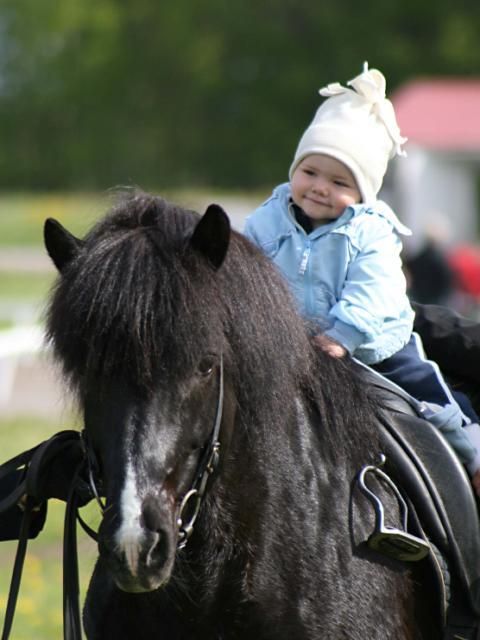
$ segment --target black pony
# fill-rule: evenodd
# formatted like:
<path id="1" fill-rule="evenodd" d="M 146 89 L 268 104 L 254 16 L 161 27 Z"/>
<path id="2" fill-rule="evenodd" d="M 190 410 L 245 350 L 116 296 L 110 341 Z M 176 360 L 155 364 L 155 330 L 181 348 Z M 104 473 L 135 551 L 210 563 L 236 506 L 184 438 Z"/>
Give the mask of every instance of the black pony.
<path id="1" fill-rule="evenodd" d="M 249 640 L 341 640 L 406 640 L 422 637 L 414 620 L 411 580 L 405 566 L 377 555 L 363 543 L 375 525 L 371 505 L 355 487 L 358 470 L 375 460 L 379 450 L 375 403 L 350 361 L 333 359 L 314 349 L 283 282 L 273 266 L 243 237 L 232 231 L 223 209 L 211 204 L 203 217 L 147 194 L 137 193 L 126 197 L 80 241 L 53 220 L 46 221 L 46 247 L 60 273 L 48 310 L 48 335 L 83 411 L 87 438 L 96 459 L 106 505 L 99 533 L 99 558 L 90 584 L 83 616 L 88 639 Z M 397 511 L 397 501 L 385 490 L 384 503 Z"/>

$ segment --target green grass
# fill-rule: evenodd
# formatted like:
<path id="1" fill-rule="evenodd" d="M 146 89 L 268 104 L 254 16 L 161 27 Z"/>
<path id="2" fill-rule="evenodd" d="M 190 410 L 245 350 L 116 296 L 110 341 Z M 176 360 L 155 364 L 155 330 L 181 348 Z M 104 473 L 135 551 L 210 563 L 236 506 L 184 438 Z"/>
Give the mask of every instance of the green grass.
<path id="1" fill-rule="evenodd" d="M 91 194 L 0 194 L 0 246 L 34 246 L 41 247 L 43 240 L 43 225 L 46 218 L 53 217 L 57 219 L 76 235 L 83 235 L 86 231 L 102 214 L 111 204 L 107 195 Z"/>
<path id="2" fill-rule="evenodd" d="M 62 539 L 64 508 L 64 503 L 56 500 L 50 500 L 47 521 L 44 529 L 37 538 L 29 542 L 27 555 L 12 633 L 12 640 L 56 640 L 62 638 Z M 1 462 L 38 443 L 64 427 L 32 418 L 25 417 L 8 420 L 0 420 L 0 440 Z M 16 542 L 1 542 L 0 547 L 0 621 L 3 620 L 16 546 Z M 79 529 L 79 564 L 82 601 L 96 556 L 96 545 Z M 95 503 L 91 503 L 84 510 L 87 521 L 94 527 L 98 526 L 99 516 Z M 75 427 L 73 418 L 71 424 L 66 427 Z"/>
<path id="3" fill-rule="evenodd" d="M 50 287 L 56 274 L 52 266 L 52 272 L 24 272 L 2 271 L 0 275 L 0 299 L 17 300 L 45 300 Z"/>

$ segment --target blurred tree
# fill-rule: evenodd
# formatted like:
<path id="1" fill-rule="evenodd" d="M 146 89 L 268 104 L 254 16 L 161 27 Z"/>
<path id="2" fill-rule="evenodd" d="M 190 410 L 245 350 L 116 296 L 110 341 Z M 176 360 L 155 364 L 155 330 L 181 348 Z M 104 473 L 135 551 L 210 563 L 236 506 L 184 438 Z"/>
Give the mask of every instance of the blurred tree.
<path id="1" fill-rule="evenodd" d="M 480 67 L 480 49 L 476 43 L 480 12 L 479 0 L 437 0 L 390 2 L 378 0 L 325 0 L 316 4 L 306 0 L 257 0 L 253 4 L 235 0 L 177 0 L 173 3 L 147 0 L 0 0 L 0 188 L 105 188 L 116 184 L 135 183 L 147 187 L 200 186 L 250 187 L 271 184 L 285 178 L 296 144 L 319 102 L 317 88 L 330 81 L 346 81 L 359 70 L 364 59 L 386 72 L 390 91 L 415 75 L 474 75 Z"/>

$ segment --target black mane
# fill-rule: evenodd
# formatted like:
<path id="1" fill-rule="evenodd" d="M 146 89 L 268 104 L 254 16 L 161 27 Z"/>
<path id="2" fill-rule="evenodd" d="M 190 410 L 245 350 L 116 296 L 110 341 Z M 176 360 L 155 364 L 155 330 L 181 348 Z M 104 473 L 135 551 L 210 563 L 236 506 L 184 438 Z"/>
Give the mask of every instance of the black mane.
<path id="1" fill-rule="evenodd" d="M 55 286 L 47 314 L 47 334 L 69 382 L 80 397 L 100 380 L 124 379 L 143 392 L 151 392 L 160 377 L 167 375 L 170 381 L 181 378 L 181 372 L 193 368 L 205 352 L 222 352 L 233 376 L 240 408 L 249 407 L 244 423 L 265 424 L 267 428 L 274 428 L 275 416 L 281 414 L 285 398 L 305 393 L 312 400 L 312 411 L 319 414 L 337 442 L 333 450 L 342 456 L 342 428 L 350 440 L 358 440 L 359 453 L 370 448 L 364 436 L 357 436 L 357 423 L 371 419 L 372 414 L 364 388 L 360 387 L 349 363 L 324 356 L 311 346 L 307 330 L 295 309 L 290 294 L 275 267 L 240 234 L 233 231 L 225 263 L 216 272 L 200 254 L 192 250 L 188 241 L 200 215 L 171 204 L 161 198 L 142 193 L 136 193 L 123 198 L 88 234 L 78 255 L 62 273 Z M 336 406 L 334 398 L 342 400 Z"/>

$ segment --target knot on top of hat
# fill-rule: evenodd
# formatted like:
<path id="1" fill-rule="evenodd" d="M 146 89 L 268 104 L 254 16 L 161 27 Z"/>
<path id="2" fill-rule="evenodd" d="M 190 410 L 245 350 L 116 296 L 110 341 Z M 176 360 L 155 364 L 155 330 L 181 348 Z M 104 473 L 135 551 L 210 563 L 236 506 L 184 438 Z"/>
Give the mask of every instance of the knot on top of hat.
<path id="1" fill-rule="evenodd" d="M 346 97 L 350 94 L 358 104 L 358 97 L 361 97 L 366 103 L 371 105 L 371 110 L 382 122 L 389 134 L 394 144 L 391 156 L 392 158 L 395 154 L 402 155 L 406 155 L 405 151 L 400 146 L 407 141 L 407 138 L 402 137 L 396 119 L 392 103 L 386 97 L 386 81 L 384 76 L 378 69 L 368 69 L 368 63 L 365 61 L 363 72 L 347 83 L 347 87 L 342 86 L 339 82 L 329 84 L 319 90 L 320 95 L 327 97 L 332 97 L 346 94 Z M 350 85 L 354 89 L 349 89 Z"/>

